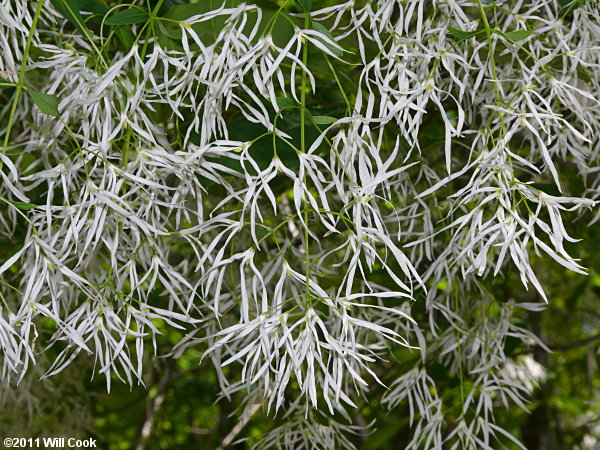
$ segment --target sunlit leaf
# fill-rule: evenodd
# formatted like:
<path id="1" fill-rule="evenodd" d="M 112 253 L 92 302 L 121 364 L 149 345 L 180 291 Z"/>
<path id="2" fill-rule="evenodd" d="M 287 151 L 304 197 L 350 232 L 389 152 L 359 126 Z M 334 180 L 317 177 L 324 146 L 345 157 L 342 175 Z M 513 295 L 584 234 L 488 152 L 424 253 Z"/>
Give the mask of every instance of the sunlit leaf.
<path id="1" fill-rule="evenodd" d="M 515 41 L 521 40 L 526 38 L 531 35 L 532 32 L 529 30 L 517 30 L 519 31 L 505 32 L 500 32 L 501 35 L 508 39 Z"/>
<path id="2" fill-rule="evenodd" d="M 337 121 L 337 119 L 333 117 L 327 116 L 313 116 L 313 119 L 316 124 L 321 125 L 328 125 L 333 123 Z"/>
<path id="3" fill-rule="evenodd" d="M 32 89 L 27 89 L 27 92 L 33 101 L 43 113 L 52 116 L 59 117 L 59 111 L 58 109 L 59 101 L 56 95 L 43 93 L 36 91 Z"/>
<path id="4" fill-rule="evenodd" d="M 9 203 L 21 210 L 25 210 L 26 211 L 31 210 L 39 206 L 31 203 L 22 202 L 18 201 L 9 201 Z"/>
<path id="5" fill-rule="evenodd" d="M 460 39 L 467 39 L 477 35 L 485 31 L 486 30 L 480 29 L 472 31 L 466 31 L 450 26 L 446 27 L 450 33 L 451 34 L 456 37 Z"/>

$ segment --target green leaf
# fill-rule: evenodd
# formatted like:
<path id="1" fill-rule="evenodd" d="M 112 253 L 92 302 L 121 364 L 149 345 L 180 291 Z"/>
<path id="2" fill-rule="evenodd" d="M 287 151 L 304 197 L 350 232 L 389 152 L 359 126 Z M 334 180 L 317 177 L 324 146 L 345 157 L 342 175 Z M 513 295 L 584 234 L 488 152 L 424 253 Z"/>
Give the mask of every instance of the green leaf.
<path id="1" fill-rule="evenodd" d="M 182 37 L 181 29 L 179 25 L 172 22 L 158 21 L 158 27 L 160 34 L 171 39 L 181 39 Z"/>
<path id="2" fill-rule="evenodd" d="M 178 4 L 169 9 L 163 16 L 174 20 L 184 21 L 186 19 L 196 15 L 208 13 L 216 9 L 210 5 L 216 2 L 206 1 L 197 1 L 199 2 L 190 3 Z M 208 20 L 203 23 L 208 23 Z"/>
<path id="3" fill-rule="evenodd" d="M 50 115 L 55 117 L 59 117 L 59 113 L 58 106 L 59 102 L 57 97 L 55 95 L 38 92 L 34 90 L 28 88 L 27 92 L 33 101 L 39 108 L 44 114 Z"/>
<path id="4" fill-rule="evenodd" d="M 51 2 L 58 12 L 60 13 L 71 23 L 85 36 L 89 38 L 92 33 L 87 27 L 83 18 L 80 12 L 80 7 L 78 4 L 78 0 L 51 0 Z"/>
<path id="5" fill-rule="evenodd" d="M 326 36 L 333 41 L 333 36 L 327 28 L 320 23 L 316 22 L 312 22 L 312 26 L 313 30 L 317 31 L 322 34 Z M 320 42 L 328 48 L 331 52 L 337 56 L 341 56 L 342 52 L 339 48 L 335 47 L 328 43 L 324 40 L 317 38 Z"/>
<path id="6" fill-rule="evenodd" d="M 312 1 L 310 0 L 296 0 L 295 2 L 299 10 L 306 12 L 310 12 L 312 9 Z"/>
<path id="7" fill-rule="evenodd" d="M 0 89 L 5 89 L 13 87 L 17 86 L 16 85 L 16 84 L 12 82 L 1 77 L 0 78 Z"/>
<path id="8" fill-rule="evenodd" d="M 211 7 L 211 2 L 205 0 L 198 3 L 191 4 L 177 5 L 170 9 L 164 16 L 171 21 L 159 21 L 159 30 L 161 34 L 171 39 L 181 40 L 182 36 L 182 32 L 180 23 L 185 23 L 188 18 L 196 15 L 208 13 L 213 10 Z M 224 26 L 226 20 L 224 16 L 217 16 L 205 21 L 191 25 L 203 44 L 208 45 L 212 44 Z"/>
<path id="9" fill-rule="evenodd" d="M 291 98 L 283 97 L 277 97 L 276 100 L 278 107 L 281 108 L 292 107 L 297 106 L 297 104 L 295 100 Z"/>
<path id="10" fill-rule="evenodd" d="M 254 0 L 252 3 L 260 7 L 263 17 L 259 24 L 258 35 L 261 35 L 267 32 L 268 23 L 271 23 L 272 27 L 270 33 L 276 45 L 283 47 L 291 40 L 294 35 L 294 28 L 292 24 L 294 20 L 285 10 L 280 10 L 279 5 L 269 0 Z M 244 30 L 244 34 L 248 35 L 256 23 L 257 17 L 253 15 L 248 22 Z"/>
<path id="11" fill-rule="evenodd" d="M 73 4 L 77 5 L 79 11 L 84 11 L 97 14 L 102 14 L 102 15 L 106 14 L 110 9 L 94 0 L 73 0 Z"/>
<path id="12" fill-rule="evenodd" d="M 174 50 L 181 50 L 182 48 L 183 47 L 179 44 L 177 40 L 170 37 L 163 33 L 157 33 L 157 41 L 160 46 L 165 50 L 173 51 Z"/>
<path id="13" fill-rule="evenodd" d="M 333 117 L 327 116 L 312 116 L 313 120 L 316 124 L 321 125 L 328 125 L 333 123 L 337 121 L 337 119 Z"/>
<path id="14" fill-rule="evenodd" d="M 517 30 L 519 31 L 505 32 L 507 33 L 499 32 L 499 34 L 500 34 L 504 37 L 513 41 L 516 41 L 524 39 L 531 35 L 532 32 L 529 30 Z"/>
<path id="15" fill-rule="evenodd" d="M 31 210 L 39 206 L 34 204 L 17 201 L 11 201 L 9 200 L 8 202 L 13 205 L 19 209 L 24 210 L 26 211 Z"/>
<path id="16" fill-rule="evenodd" d="M 130 28 L 124 25 L 120 25 L 115 27 L 115 33 L 120 42 L 124 48 L 128 52 L 132 48 L 136 38 L 136 36 Z"/>
<path id="17" fill-rule="evenodd" d="M 169 49 L 175 44 L 182 51 L 181 45 L 177 41 L 182 39 L 181 23 L 185 23 L 187 19 L 193 16 L 207 13 L 215 9 L 210 5 L 215 3 L 204 0 L 197 3 L 176 5 L 167 11 L 163 16 L 170 21 L 158 21 L 158 38 L 161 45 L 166 43 Z M 255 43 L 269 24 L 274 25 L 271 34 L 276 45 L 285 46 L 294 35 L 294 28 L 285 17 L 289 18 L 286 11 L 279 11 L 279 5 L 269 0 L 256 0 L 252 2 L 261 8 L 262 19 L 258 25 L 258 32 L 254 39 Z M 191 24 L 192 28 L 204 45 L 211 45 L 224 27 L 227 18 L 221 15 L 199 23 Z M 255 12 L 249 14 L 243 32 L 247 36 L 256 25 L 259 15 Z M 196 44 L 190 42 L 191 48 Z"/>
<path id="18" fill-rule="evenodd" d="M 166 18 L 177 21 L 184 21 L 190 17 L 195 15 L 207 13 L 211 11 L 210 2 L 204 1 L 199 3 L 189 4 L 177 5 L 171 8 L 164 16 Z M 210 23 L 210 20 L 203 23 L 205 25 Z M 178 27 L 180 25 L 174 24 Z"/>
<path id="19" fill-rule="evenodd" d="M 105 22 L 106 24 L 111 25 L 120 25 L 141 23 L 145 22 L 148 18 L 148 14 L 145 10 L 138 8 L 129 8 L 118 12 L 110 16 Z"/>
<path id="20" fill-rule="evenodd" d="M 468 39 L 472 37 L 485 31 L 484 29 L 480 29 L 472 31 L 466 31 L 450 26 L 446 27 L 450 33 L 454 36 L 460 39 Z"/>

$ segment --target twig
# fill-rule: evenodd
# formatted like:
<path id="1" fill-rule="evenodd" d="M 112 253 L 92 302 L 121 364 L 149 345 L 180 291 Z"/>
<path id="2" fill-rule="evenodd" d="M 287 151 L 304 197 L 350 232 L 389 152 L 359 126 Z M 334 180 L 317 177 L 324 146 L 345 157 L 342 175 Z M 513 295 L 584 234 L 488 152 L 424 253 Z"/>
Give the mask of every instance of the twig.
<path id="1" fill-rule="evenodd" d="M 217 449 L 218 450 L 224 450 L 230 445 L 233 440 L 240 432 L 250 419 L 262 405 L 262 403 L 256 403 L 248 410 L 247 414 L 244 415 L 231 431 L 223 440 Z"/>
<path id="2" fill-rule="evenodd" d="M 571 342 L 566 344 L 560 345 L 556 345 L 550 346 L 551 349 L 562 350 L 566 350 L 578 347 L 584 346 L 600 338 L 600 333 L 593 335 L 586 338 Z"/>
<path id="3" fill-rule="evenodd" d="M 575 341 L 564 344 L 550 344 L 546 345 L 552 350 L 556 350 L 561 351 L 568 350 L 587 345 L 595 341 L 596 340 L 600 339 L 600 333 Z M 509 356 L 514 357 L 529 353 L 531 352 L 531 348 L 527 348 L 516 352 Z"/>
<path id="4" fill-rule="evenodd" d="M 141 430 L 136 450 L 144 450 L 146 441 L 151 433 L 155 414 L 160 408 L 164 400 L 164 392 L 170 380 L 170 376 L 168 375 L 161 379 L 156 396 L 150 400 L 147 410 L 146 419 Z"/>

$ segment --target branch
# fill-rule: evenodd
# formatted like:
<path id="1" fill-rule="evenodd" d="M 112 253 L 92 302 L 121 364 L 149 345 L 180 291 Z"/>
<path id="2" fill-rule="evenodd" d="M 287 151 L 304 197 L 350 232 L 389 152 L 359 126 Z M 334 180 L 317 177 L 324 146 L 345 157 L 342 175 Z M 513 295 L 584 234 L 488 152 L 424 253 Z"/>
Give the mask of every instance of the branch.
<path id="1" fill-rule="evenodd" d="M 551 345 L 550 348 L 558 350 L 566 350 L 584 346 L 600 338 L 600 333 L 593 335 L 586 338 L 571 342 L 566 344 L 560 345 Z"/>
<path id="2" fill-rule="evenodd" d="M 151 434 L 155 414 L 160 408 L 164 400 L 164 392 L 171 379 L 169 374 L 161 379 L 156 396 L 150 400 L 147 410 L 146 419 L 141 429 L 136 450 L 144 450 L 146 441 Z"/>
<path id="3" fill-rule="evenodd" d="M 600 339 L 600 333 L 578 340 L 564 344 L 548 344 L 547 346 L 552 350 L 564 351 L 587 345 L 595 341 L 596 340 Z M 529 353 L 530 353 L 531 349 L 525 349 L 515 352 L 511 355 L 506 355 L 514 358 L 514 357 Z"/>
<path id="4" fill-rule="evenodd" d="M 224 450 L 230 445 L 233 440 L 240 432 L 250 419 L 262 405 L 262 403 L 255 403 L 248 411 L 240 420 L 231 431 L 223 440 L 217 449 L 218 450 Z"/>

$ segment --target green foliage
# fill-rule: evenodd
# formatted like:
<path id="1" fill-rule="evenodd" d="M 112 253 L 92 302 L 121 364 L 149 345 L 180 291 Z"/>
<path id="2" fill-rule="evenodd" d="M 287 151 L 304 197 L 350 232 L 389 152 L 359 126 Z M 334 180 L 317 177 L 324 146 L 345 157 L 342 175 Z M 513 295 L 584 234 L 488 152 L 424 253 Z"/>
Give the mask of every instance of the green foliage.
<path id="1" fill-rule="evenodd" d="M 472 31 L 464 31 L 451 26 L 448 26 L 448 31 L 454 36 L 460 39 L 468 39 L 481 33 L 483 33 L 486 31 L 484 29 L 480 29 Z"/>
<path id="2" fill-rule="evenodd" d="M 88 1 L 83 2 L 80 0 L 51 0 L 52 3 L 58 12 L 59 12 L 84 36 L 89 36 L 91 32 L 87 27 L 80 11 L 83 9 L 89 8 Z"/>
<path id="3" fill-rule="evenodd" d="M 33 101 L 44 114 L 50 115 L 55 117 L 59 117 L 59 111 L 58 109 L 59 101 L 56 95 L 38 92 L 32 89 L 27 89 L 27 92 Z"/>
<path id="4" fill-rule="evenodd" d="M 122 10 L 110 15 L 106 20 L 105 23 L 109 25 L 117 25 L 136 24 L 145 22 L 148 18 L 148 14 L 146 10 L 142 8 L 133 7 Z"/>
<path id="5" fill-rule="evenodd" d="M 516 30 L 518 31 L 514 31 L 503 33 L 499 32 L 502 36 L 510 40 L 516 41 L 525 39 L 526 38 L 530 36 L 532 32 L 529 30 Z"/>
<path id="6" fill-rule="evenodd" d="M 9 203 L 13 205 L 19 209 L 22 210 L 26 211 L 31 210 L 39 206 L 34 204 L 24 202 L 14 201 L 9 201 Z"/>
<path id="7" fill-rule="evenodd" d="M 310 0 L 295 0 L 295 3 L 299 10 L 305 12 L 310 12 L 312 9 L 312 1 Z"/>

